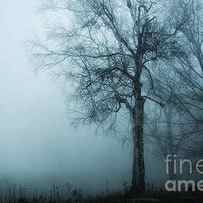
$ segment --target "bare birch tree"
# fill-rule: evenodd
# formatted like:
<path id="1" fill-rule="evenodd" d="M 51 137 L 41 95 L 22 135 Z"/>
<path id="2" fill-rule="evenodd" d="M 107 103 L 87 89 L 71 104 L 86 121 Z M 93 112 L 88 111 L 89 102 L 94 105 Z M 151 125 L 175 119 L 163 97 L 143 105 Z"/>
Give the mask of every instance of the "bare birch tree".
<path id="1" fill-rule="evenodd" d="M 45 67 L 51 67 L 62 63 L 66 65 L 65 73 L 71 73 L 71 75 L 77 82 L 77 88 L 76 92 L 83 110 L 84 120 L 90 123 L 103 123 L 115 117 L 122 109 L 126 109 L 131 119 L 133 152 L 132 181 L 132 191 L 145 191 L 144 139 L 143 125 L 144 123 L 144 109 L 146 101 L 153 102 L 162 106 L 161 97 L 155 85 L 157 79 L 161 80 L 162 78 L 154 79 L 156 73 L 155 68 L 160 61 L 164 63 L 184 54 L 176 38 L 177 32 L 184 24 L 186 20 L 185 18 L 178 22 L 175 28 L 171 29 L 168 23 L 164 22 L 157 11 L 160 7 L 159 1 L 147 0 L 124 0 L 120 1 L 112 0 L 75 0 L 70 1 L 61 1 L 63 5 L 54 8 L 69 11 L 75 18 L 73 29 L 70 30 L 64 27 L 56 34 L 61 43 L 47 46 L 37 45 L 38 49 L 36 55 L 42 59 Z"/>

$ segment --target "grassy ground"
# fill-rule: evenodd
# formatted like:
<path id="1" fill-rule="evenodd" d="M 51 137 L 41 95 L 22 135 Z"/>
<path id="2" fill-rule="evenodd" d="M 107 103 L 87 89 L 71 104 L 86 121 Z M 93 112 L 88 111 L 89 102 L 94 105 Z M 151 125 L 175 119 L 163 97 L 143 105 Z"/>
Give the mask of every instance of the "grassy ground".
<path id="1" fill-rule="evenodd" d="M 57 194 L 52 196 L 40 195 L 33 197 L 18 197 L 11 194 L 7 196 L 1 197 L 0 195 L 0 203 L 154 203 L 158 202 L 161 203 L 203 203 L 203 193 L 178 193 L 156 192 L 145 192 L 147 193 L 137 194 L 128 194 L 124 195 L 120 193 L 118 193 L 110 194 L 106 196 L 102 195 L 100 196 L 81 198 L 83 197 L 77 198 L 79 197 L 71 198 L 63 198 Z"/>

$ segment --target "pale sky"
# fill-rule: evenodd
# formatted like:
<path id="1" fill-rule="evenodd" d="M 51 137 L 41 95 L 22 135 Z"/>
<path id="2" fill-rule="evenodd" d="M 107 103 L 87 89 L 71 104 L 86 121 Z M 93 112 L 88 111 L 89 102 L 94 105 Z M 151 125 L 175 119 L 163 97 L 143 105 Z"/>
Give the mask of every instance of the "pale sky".
<path id="1" fill-rule="evenodd" d="M 49 184 L 56 182 L 63 184 L 65 182 L 69 181 L 76 185 L 81 185 L 84 189 L 104 191 L 108 181 L 115 188 L 120 187 L 124 181 L 128 180 L 130 172 L 131 162 L 129 149 L 123 148 L 121 144 L 111 138 L 95 136 L 92 130 L 87 127 L 82 127 L 75 129 L 70 126 L 70 115 L 67 114 L 65 103 L 65 97 L 62 82 L 53 80 L 48 73 L 41 73 L 35 74 L 33 64 L 30 60 L 26 42 L 33 39 L 43 31 L 42 26 L 40 22 L 45 20 L 42 15 L 37 12 L 37 4 L 35 0 L 20 0 L 16 1 L 10 0 L 5 1 L 0 0 L 0 24 L 1 28 L 0 37 L 0 129 L 0 178 L 4 179 L 8 177 L 11 181 L 30 182 L 38 184 L 38 181 Z"/>

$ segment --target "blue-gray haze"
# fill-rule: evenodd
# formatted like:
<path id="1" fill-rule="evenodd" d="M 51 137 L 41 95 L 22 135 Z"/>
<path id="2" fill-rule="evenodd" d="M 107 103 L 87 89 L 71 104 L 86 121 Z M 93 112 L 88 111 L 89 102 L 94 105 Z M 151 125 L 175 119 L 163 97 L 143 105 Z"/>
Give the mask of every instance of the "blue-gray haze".
<path id="1" fill-rule="evenodd" d="M 33 72 L 34 66 L 30 59 L 26 43 L 29 39 L 34 39 L 43 32 L 41 22 L 46 21 L 38 12 L 36 8 L 38 7 L 35 0 L 21 0 L 17 1 L 9 0 L 6 1 L 0 0 L 0 24 L 1 28 L 0 37 L 0 123 L 0 181 L 8 181 L 12 183 L 33 185 L 35 187 L 41 185 L 47 187 L 54 183 L 61 184 L 68 182 L 81 187 L 85 190 L 96 191 L 94 190 L 105 191 L 110 186 L 115 189 L 120 188 L 124 182 L 129 180 L 131 169 L 131 162 L 130 149 L 121 145 L 118 141 L 108 137 L 95 136 L 94 131 L 87 127 L 80 127 L 76 129 L 70 125 L 71 115 L 67 113 L 65 102 L 64 83 L 54 79 L 46 72 L 37 73 Z"/>

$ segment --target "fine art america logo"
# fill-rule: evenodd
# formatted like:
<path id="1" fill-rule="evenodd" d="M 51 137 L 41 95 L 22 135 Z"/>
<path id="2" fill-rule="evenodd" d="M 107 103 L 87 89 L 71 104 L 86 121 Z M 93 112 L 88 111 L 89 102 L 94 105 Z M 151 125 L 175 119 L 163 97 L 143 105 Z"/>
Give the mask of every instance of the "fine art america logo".
<path id="1" fill-rule="evenodd" d="M 167 155 L 165 162 L 166 164 L 166 173 L 171 179 L 167 181 L 166 180 L 165 187 L 166 191 L 173 192 L 179 192 L 198 191 L 202 191 L 203 193 L 203 180 L 196 181 L 191 178 L 196 176 L 194 175 L 203 175 L 203 159 L 197 160 L 195 161 L 187 159 L 181 159 L 177 158 L 177 155 Z M 187 176 L 192 177 L 186 180 L 180 180 L 177 178 L 182 176 Z"/>

